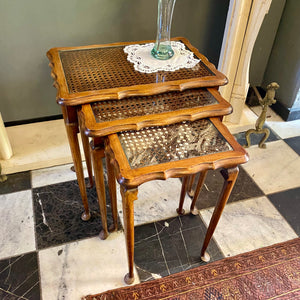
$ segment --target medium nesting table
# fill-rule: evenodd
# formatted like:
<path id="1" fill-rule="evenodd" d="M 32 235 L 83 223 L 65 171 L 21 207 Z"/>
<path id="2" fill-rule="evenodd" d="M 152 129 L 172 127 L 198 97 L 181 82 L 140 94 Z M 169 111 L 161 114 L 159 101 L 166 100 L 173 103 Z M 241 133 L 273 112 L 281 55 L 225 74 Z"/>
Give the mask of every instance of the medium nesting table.
<path id="1" fill-rule="evenodd" d="M 175 91 L 149 96 L 139 96 L 129 97 L 122 100 L 108 100 L 82 105 L 81 109 L 78 111 L 78 115 L 82 136 L 87 136 L 92 138 L 91 149 L 97 191 L 103 229 L 100 233 L 100 238 L 104 239 L 108 236 L 108 232 L 114 230 L 116 227 L 117 212 L 112 201 L 112 207 L 114 223 L 108 230 L 106 216 L 106 206 L 105 195 L 102 160 L 105 156 L 104 145 L 106 137 L 111 134 L 126 130 L 139 130 L 151 126 L 157 126 L 168 125 L 187 120 L 191 121 L 203 118 L 217 116 L 221 118 L 232 111 L 230 104 L 224 100 L 216 89 L 212 88 L 196 88 L 186 90 L 182 92 Z M 114 198 L 113 194 L 109 194 L 111 198 Z"/>
<path id="2" fill-rule="evenodd" d="M 47 53 L 50 62 L 51 72 L 57 92 L 56 100 L 61 107 L 73 160 L 84 209 L 82 220 L 88 220 L 90 216 L 78 139 L 77 134 L 79 130 L 78 113 L 83 105 L 103 101 L 114 100 L 114 105 L 119 101 L 125 101 L 128 105 L 128 97 L 135 96 L 149 96 L 171 91 L 182 91 L 187 89 L 203 87 L 217 87 L 227 83 L 226 77 L 221 73 L 196 49 L 184 38 L 180 37 L 173 40 L 182 42 L 188 50 L 193 51 L 194 57 L 201 60 L 195 67 L 188 69 L 182 69 L 172 72 L 141 73 L 135 70 L 132 63 L 127 60 L 127 56 L 123 50 L 125 46 L 132 44 L 143 44 L 155 41 L 146 41 L 85 46 L 79 47 L 62 47 L 50 49 Z M 91 163 L 88 138 L 82 134 L 83 146 L 91 185 L 93 184 Z M 176 120 L 176 112 L 173 112 L 172 118 Z M 143 123 L 148 123 L 146 114 Z M 120 102 L 117 107 L 122 108 Z M 110 132 L 109 127 L 105 132 Z M 201 112 L 202 117 L 206 116 Z M 176 111 L 176 107 L 171 108 Z"/>

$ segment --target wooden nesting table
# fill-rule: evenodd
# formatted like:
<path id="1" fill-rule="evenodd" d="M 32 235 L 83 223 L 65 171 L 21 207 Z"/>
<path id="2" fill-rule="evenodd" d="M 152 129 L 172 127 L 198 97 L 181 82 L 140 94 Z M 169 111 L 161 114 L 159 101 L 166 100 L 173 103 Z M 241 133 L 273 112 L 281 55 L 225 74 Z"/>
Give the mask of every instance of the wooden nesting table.
<path id="1" fill-rule="evenodd" d="M 223 115 L 231 112 L 231 107 L 214 88 L 194 88 L 181 92 L 175 91 L 149 96 L 130 97 L 123 100 L 107 100 L 83 105 L 78 114 L 80 126 L 82 133 L 92 138 L 91 148 L 96 186 L 101 215 L 103 229 L 100 233 L 100 239 L 106 239 L 108 232 L 117 229 L 117 205 L 115 179 L 120 183 L 121 189 L 129 273 L 123 278 L 128 285 L 134 281 L 133 267 L 134 263 L 134 201 L 137 200 L 138 187 L 145 182 L 152 180 L 182 177 L 183 183 L 177 213 L 182 214 L 183 201 L 192 177 L 197 173 L 201 173 L 191 207 L 191 213 L 196 214 L 195 203 L 208 170 L 222 168 L 221 174 L 224 178 L 223 188 L 209 225 L 201 252 L 202 259 L 208 261 L 209 257 L 206 250 L 238 175 L 238 165 L 245 163 L 248 159 L 247 153 L 236 141 L 221 121 Z M 106 158 L 109 189 L 113 219 L 113 223 L 108 230 L 102 159 Z"/>
<path id="2" fill-rule="evenodd" d="M 127 61 L 126 55 L 123 50 L 126 45 L 132 44 L 154 42 L 148 41 L 85 46 L 79 47 L 63 47 L 50 49 L 47 53 L 50 62 L 51 72 L 57 92 L 56 101 L 61 107 L 78 182 L 84 208 L 82 219 L 87 221 L 90 216 L 78 139 L 77 135 L 79 131 L 78 113 L 84 104 L 92 104 L 92 103 L 112 100 L 122 112 L 131 110 L 129 103 L 132 97 L 146 97 L 167 92 L 183 91 L 188 89 L 204 87 L 217 87 L 227 83 L 227 78 L 221 73 L 183 37 L 172 39 L 184 43 L 186 48 L 194 53 L 195 57 L 201 60 L 193 69 L 181 69 L 174 72 L 160 72 L 148 74 L 137 72 L 131 63 Z M 151 115 L 152 121 L 148 122 L 149 115 L 144 114 L 141 121 L 135 120 L 110 123 L 105 122 L 94 124 L 96 126 L 87 126 L 88 135 L 102 136 L 116 130 L 125 130 L 127 125 L 129 130 L 133 126 L 138 129 L 151 124 L 168 124 L 188 119 L 217 115 L 221 116 L 230 112 L 229 106 L 217 96 L 217 105 L 212 105 L 196 112 L 192 110 L 183 116 L 181 109 L 176 109 L 176 105 L 166 110 L 166 114 L 159 110 L 153 109 Z M 89 143 L 86 135 L 82 135 L 82 140 L 90 182 L 89 186 L 93 185 L 91 161 L 89 153 Z M 217 95 L 216 91 L 211 91 L 212 95 Z M 131 116 L 127 115 L 121 119 L 126 119 Z M 108 129 L 111 125 L 115 130 Z M 127 104 L 122 107 L 122 101 Z M 97 130 L 101 127 L 101 133 Z"/>
<path id="3" fill-rule="evenodd" d="M 248 160 L 247 152 L 238 144 L 225 126 L 221 122 L 221 116 L 231 111 L 230 105 L 221 97 L 215 88 L 196 88 L 180 92 L 169 92 L 151 96 L 137 97 L 131 97 L 122 101 L 114 100 L 103 101 L 84 105 L 78 113 L 79 121 L 82 133 L 92 137 L 91 150 L 93 162 L 96 186 L 101 215 L 103 229 L 100 233 L 100 239 L 106 239 L 108 232 L 117 229 L 117 208 L 115 178 L 120 183 L 122 198 L 129 273 L 123 278 L 128 285 L 134 281 L 133 271 L 134 245 L 134 202 L 137 198 L 138 187 L 145 182 L 152 180 L 182 177 L 183 183 L 177 213 L 182 214 L 183 201 L 193 176 L 197 173 L 201 172 L 191 207 L 191 213 L 197 214 L 195 203 L 208 170 L 222 168 L 221 174 L 224 178 L 224 186 L 209 226 L 201 252 L 202 260 L 210 260 L 206 250 L 238 175 L 238 166 Z M 109 188 L 113 219 L 113 223 L 108 230 L 102 159 L 106 157 Z"/>
<path id="4" fill-rule="evenodd" d="M 193 177 L 196 173 L 201 172 L 190 212 L 195 213 L 195 201 L 209 169 L 223 168 L 224 186 L 209 226 L 201 252 L 203 259 L 208 259 L 205 251 L 207 247 L 238 174 L 238 165 L 247 161 L 247 153 L 237 142 L 222 123 L 222 117 L 232 112 L 232 107 L 220 96 L 217 87 L 227 83 L 226 77 L 222 74 L 184 38 L 173 39 L 182 42 L 200 61 L 195 67 L 188 69 L 184 68 L 173 72 L 141 73 L 136 71 L 131 63 L 127 61 L 123 48 L 130 44 L 154 42 L 148 41 L 50 49 L 47 54 L 52 70 L 51 74 L 54 79 L 54 85 L 57 89 L 57 103 L 61 105 L 84 208 L 82 219 L 87 221 L 90 217 L 77 134 L 80 130 L 91 184 L 93 184 L 91 162 L 92 157 L 97 192 L 103 228 L 99 237 L 105 240 L 109 231 L 117 228 L 117 210 L 115 184 L 116 177 L 121 186 L 129 273 L 124 277 L 128 284 L 133 282 L 133 261 L 134 239 L 133 201 L 137 199 L 137 190 L 139 185 L 149 180 L 182 177 L 183 181 L 179 204 L 178 213 L 183 213 L 182 209 L 184 196 L 190 185 Z M 106 157 L 110 195 L 114 222 L 109 229 L 107 225 L 105 191 L 102 159 Z M 89 136 L 92 140 L 89 146 Z"/>
<path id="5" fill-rule="evenodd" d="M 93 159 L 96 186 L 101 215 L 103 229 L 100 234 L 100 239 L 104 239 L 108 236 L 108 231 L 106 219 L 106 207 L 102 160 L 105 156 L 104 145 L 106 136 L 126 130 L 139 130 L 151 126 L 158 126 L 169 125 L 183 121 L 192 121 L 208 117 L 220 117 L 230 113 L 232 109 L 229 103 L 224 100 L 215 88 L 193 88 L 181 92 L 177 91 L 166 92 L 157 95 L 145 96 L 135 96 L 126 98 L 122 100 L 105 100 L 89 104 L 84 104 L 78 112 L 78 117 L 82 136 L 87 136 L 92 138 L 92 146 L 91 151 Z M 116 211 L 113 206 L 114 219 L 116 219 Z M 115 230 L 115 222 L 109 230 Z"/>
<path id="6" fill-rule="evenodd" d="M 107 160 L 108 179 L 115 229 L 117 225 L 117 212 L 115 179 L 116 177 L 120 185 L 124 219 L 124 227 L 128 259 L 128 272 L 123 279 L 128 285 L 134 282 L 134 201 L 138 199 L 138 187 L 147 181 L 181 177 L 183 180 L 178 213 L 183 215 L 182 206 L 190 177 L 197 173 L 201 172 L 191 207 L 191 213 L 195 214 L 194 206 L 208 170 L 222 168 L 221 174 L 225 177 L 222 191 L 216 205 L 206 233 L 200 256 L 205 261 L 209 261 L 210 257 L 206 250 L 238 175 L 238 165 L 247 162 L 248 158 L 246 151 L 239 145 L 218 117 L 177 123 L 165 126 L 149 127 L 137 131 L 131 130 L 109 135 L 106 142 L 105 152 Z M 103 176 L 102 169 L 96 167 L 94 171 L 97 178 Z M 93 155 L 97 160 L 97 150 L 95 149 Z M 106 215 L 102 222 L 106 222 Z M 105 206 L 104 200 L 101 206 Z"/>

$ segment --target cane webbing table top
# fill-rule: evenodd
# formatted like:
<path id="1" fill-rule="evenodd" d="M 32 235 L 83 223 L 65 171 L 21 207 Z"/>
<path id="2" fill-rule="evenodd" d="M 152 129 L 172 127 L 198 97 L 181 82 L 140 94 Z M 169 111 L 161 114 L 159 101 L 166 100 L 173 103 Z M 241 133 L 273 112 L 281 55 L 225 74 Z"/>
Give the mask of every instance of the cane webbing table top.
<path id="1" fill-rule="evenodd" d="M 59 52 L 60 59 L 63 67 L 68 89 L 70 94 L 81 92 L 106 89 L 116 88 L 154 83 L 159 80 L 157 73 L 143 73 L 135 71 L 132 64 L 127 59 L 127 54 L 123 52 L 124 46 L 117 46 L 113 47 L 62 51 Z M 165 82 L 184 79 L 191 79 L 197 77 L 212 76 L 216 75 L 212 71 L 207 68 L 204 63 L 200 61 L 196 67 L 189 69 L 185 68 L 172 72 L 166 72 Z"/>
<path id="2" fill-rule="evenodd" d="M 194 120 L 207 117 L 216 116 L 222 116 L 230 113 L 232 109 L 229 103 L 223 99 L 216 89 L 210 88 L 197 88 L 185 90 L 181 92 L 177 91 L 168 92 L 156 95 L 144 96 L 138 96 L 130 97 L 119 100 L 108 100 L 96 102 L 89 104 L 83 105 L 80 113 L 84 119 L 86 134 L 93 136 L 103 136 L 125 130 L 135 129 L 136 130 L 146 127 L 170 124 L 186 120 Z"/>
<path id="3" fill-rule="evenodd" d="M 248 156 L 244 148 L 238 143 L 219 118 L 212 118 L 200 119 L 193 122 L 187 121 L 165 126 L 154 127 L 150 127 L 135 131 L 131 130 L 109 135 L 107 140 L 106 153 L 115 167 L 117 179 L 128 187 L 135 187 L 147 181 L 157 179 L 166 179 L 170 177 L 180 177 L 184 175 L 191 175 L 207 169 L 216 169 L 221 167 L 228 168 L 247 162 Z"/>
<path id="4" fill-rule="evenodd" d="M 187 90 L 183 92 L 169 92 L 161 94 L 148 96 L 139 96 L 122 99 L 122 101 L 116 100 L 110 100 L 98 102 L 91 104 L 94 114 L 97 123 L 119 119 L 122 119 L 130 117 L 147 115 L 189 108 L 200 107 L 216 104 L 219 103 L 212 94 L 205 89 L 193 89 L 191 90 Z"/>
<path id="5" fill-rule="evenodd" d="M 131 168 L 138 168 L 175 161 L 228 151 L 232 151 L 232 147 L 218 131 L 210 120 L 206 119 L 201 119 L 193 122 L 184 122 L 161 127 L 153 127 L 147 128 L 137 131 L 125 131 L 118 134 L 121 145 Z"/>
<path id="6" fill-rule="evenodd" d="M 100 101 L 110 99 L 121 99 L 129 96 L 148 95 L 161 93 L 172 90 L 183 90 L 189 88 L 226 85 L 227 81 L 226 76 L 217 71 L 214 65 L 209 62 L 206 57 L 201 54 L 184 38 L 176 38 L 173 40 L 178 40 L 184 43 L 186 48 L 194 53 L 195 57 L 201 60 L 194 68 L 185 68 L 172 72 L 141 73 L 135 70 L 133 64 L 127 60 L 127 55 L 123 50 L 126 45 L 139 43 L 141 44 L 154 41 L 147 41 L 109 44 L 105 45 L 96 45 L 77 47 L 51 48 L 47 53 L 52 71 L 52 76 L 55 82 L 54 84 L 58 91 L 57 98 L 58 103 L 66 105 L 78 105 L 95 101 Z"/>

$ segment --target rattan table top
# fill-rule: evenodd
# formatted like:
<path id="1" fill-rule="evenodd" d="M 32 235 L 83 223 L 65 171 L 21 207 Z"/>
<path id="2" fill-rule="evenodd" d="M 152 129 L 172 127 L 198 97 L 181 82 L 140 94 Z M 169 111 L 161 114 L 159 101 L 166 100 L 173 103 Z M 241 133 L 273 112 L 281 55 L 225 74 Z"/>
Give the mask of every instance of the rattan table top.
<path id="1" fill-rule="evenodd" d="M 58 91 L 57 98 L 58 103 L 66 105 L 78 105 L 95 101 L 99 101 L 111 99 L 121 99 L 128 96 L 151 95 L 168 91 L 181 90 L 198 87 L 217 86 L 223 85 L 227 83 L 226 77 L 221 73 L 217 71 L 215 67 L 184 38 L 176 38 L 173 40 L 178 40 L 184 43 L 187 49 L 193 52 L 195 57 L 202 60 L 194 67 L 189 69 L 185 68 L 172 72 L 142 73 L 135 70 L 132 63 L 127 60 L 127 56 L 123 50 L 126 45 L 139 43 L 154 42 L 152 41 L 147 41 L 101 45 L 97 45 L 78 47 L 52 48 L 47 53 L 56 87 Z"/>
<path id="2" fill-rule="evenodd" d="M 137 131 L 131 130 L 109 135 L 107 141 L 106 152 L 116 169 L 117 179 L 128 187 L 135 187 L 149 180 L 160 179 L 166 179 L 170 177 L 180 177 L 184 175 L 191 175 L 209 169 L 216 169 L 221 167 L 228 168 L 244 163 L 248 161 L 248 155 L 244 148 L 238 143 L 219 118 L 204 118 L 192 122 L 186 121 L 165 126 L 149 127 Z"/>
<path id="3" fill-rule="evenodd" d="M 232 109 L 229 103 L 223 99 L 217 90 L 213 88 L 196 88 L 187 90 L 180 92 L 176 91 L 168 92 L 156 95 L 130 97 L 119 100 L 106 100 L 83 105 L 79 114 L 85 127 L 85 133 L 90 136 L 105 136 L 109 134 L 131 129 L 136 130 L 149 126 L 154 126 L 165 125 L 187 120 L 193 120 L 215 116 L 223 116 L 230 113 Z"/>
<path id="4" fill-rule="evenodd" d="M 181 160 L 206 155 L 218 153 L 232 150 L 232 148 L 225 139 L 218 131 L 210 120 L 206 119 L 201 119 L 193 122 L 187 121 L 166 126 L 144 128 L 138 131 L 127 131 L 118 133 L 119 140 L 131 168 L 139 168 Z"/>

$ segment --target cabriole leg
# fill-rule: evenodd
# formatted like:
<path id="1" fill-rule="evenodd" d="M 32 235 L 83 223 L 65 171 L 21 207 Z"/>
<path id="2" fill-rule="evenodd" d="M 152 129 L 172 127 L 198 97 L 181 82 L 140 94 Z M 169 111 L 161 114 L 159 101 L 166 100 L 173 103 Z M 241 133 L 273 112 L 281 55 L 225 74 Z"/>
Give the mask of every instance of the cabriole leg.
<path id="1" fill-rule="evenodd" d="M 118 219 L 117 206 L 116 187 L 116 182 L 115 177 L 113 164 L 112 166 L 109 156 L 107 154 L 106 159 L 107 172 L 108 180 L 109 192 L 111 203 L 111 207 L 113 219 L 113 224 L 109 227 L 109 231 L 111 232 L 117 230 L 118 228 Z"/>
<path id="2" fill-rule="evenodd" d="M 233 168 L 228 169 L 224 169 L 220 172 L 224 178 L 224 183 L 223 188 L 218 201 L 216 205 L 212 216 L 209 224 L 205 238 L 203 244 L 201 252 L 201 259 L 206 262 L 210 260 L 210 257 L 206 250 L 213 234 L 220 218 L 226 203 L 230 195 L 236 181 L 238 174 L 239 170 L 237 166 Z"/>
<path id="3" fill-rule="evenodd" d="M 196 188 L 191 205 L 190 210 L 190 212 L 194 215 L 198 215 L 198 211 L 196 207 L 195 209 L 195 204 L 198 198 L 205 180 L 207 174 L 207 170 L 201 172 L 199 178 Z"/>
<path id="4" fill-rule="evenodd" d="M 189 178 L 188 183 L 187 192 L 190 197 L 193 197 L 194 195 L 193 184 L 195 180 L 197 174 L 192 174 L 194 175 L 190 175 Z"/>
<path id="5" fill-rule="evenodd" d="M 87 196 L 83 170 L 81 156 L 80 151 L 77 134 L 78 132 L 78 124 L 74 123 L 67 123 L 65 115 L 64 110 L 63 110 L 65 121 L 65 125 L 68 138 L 72 156 L 75 170 L 81 196 L 84 208 L 84 212 L 82 213 L 81 218 L 84 222 L 85 221 L 89 220 L 91 215 L 90 214 Z"/>
<path id="6" fill-rule="evenodd" d="M 127 254 L 128 260 L 128 266 L 129 272 L 125 275 L 124 280 L 126 284 L 132 284 L 134 281 L 134 273 L 133 269 L 134 263 L 134 202 L 137 198 L 138 189 L 127 189 L 121 185 L 122 204 L 123 208 L 124 228 L 126 243 Z"/>
<path id="7" fill-rule="evenodd" d="M 93 186 L 93 176 L 92 169 L 91 156 L 89 142 L 88 135 L 87 137 L 84 133 L 84 131 L 80 125 L 80 131 L 82 143 L 84 151 L 85 159 L 88 173 L 89 179 L 89 183 L 87 186 L 88 188 L 92 188 Z"/>
<path id="8" fill-rule="evenodd" d="M 186 193 L 188 186 L 189 180 L 189 176 L 186 176 L 182 178 L 182 184 L 180 197 L 179 206 L 176 211 L 179 215 L 183 215 L 185 212 L 183 208 L 184 201 Z"/>
<path id="9" fill-rule="evenodd" d="M 103 229 L 102 230 L 99 235 L 100 239 L 104 240 L 105 239 L 106 239 L 108 235 L 107 222 L 107 213 L 106 204 L 105 189 L 103 172 L 103 168 L 102 159 L 104 156 L 104 144 L 102 140 L 98 140 L 97 138 L 94 138 L 93 143 L 91 143 L 91 151 L 93 163 L 95 179 L 95 182 L 98 200 L 99 205 L 102 224 Z"/>
<path id="10" fill-rule="evenodd" d="M 90 214 L 87 196 L 84 176 L 81 157 L 80 151 L 77 134 L 77 128 L 76 128 L 71 125 L 67 125 L 66 123 L 66 129 L 68 137 L 72 155 L 78 184 L 84 208 L 84 212 L 82 213 L 81 218 L 84 222 L 85 221 L 89 220 L 91 216 Z"/>

